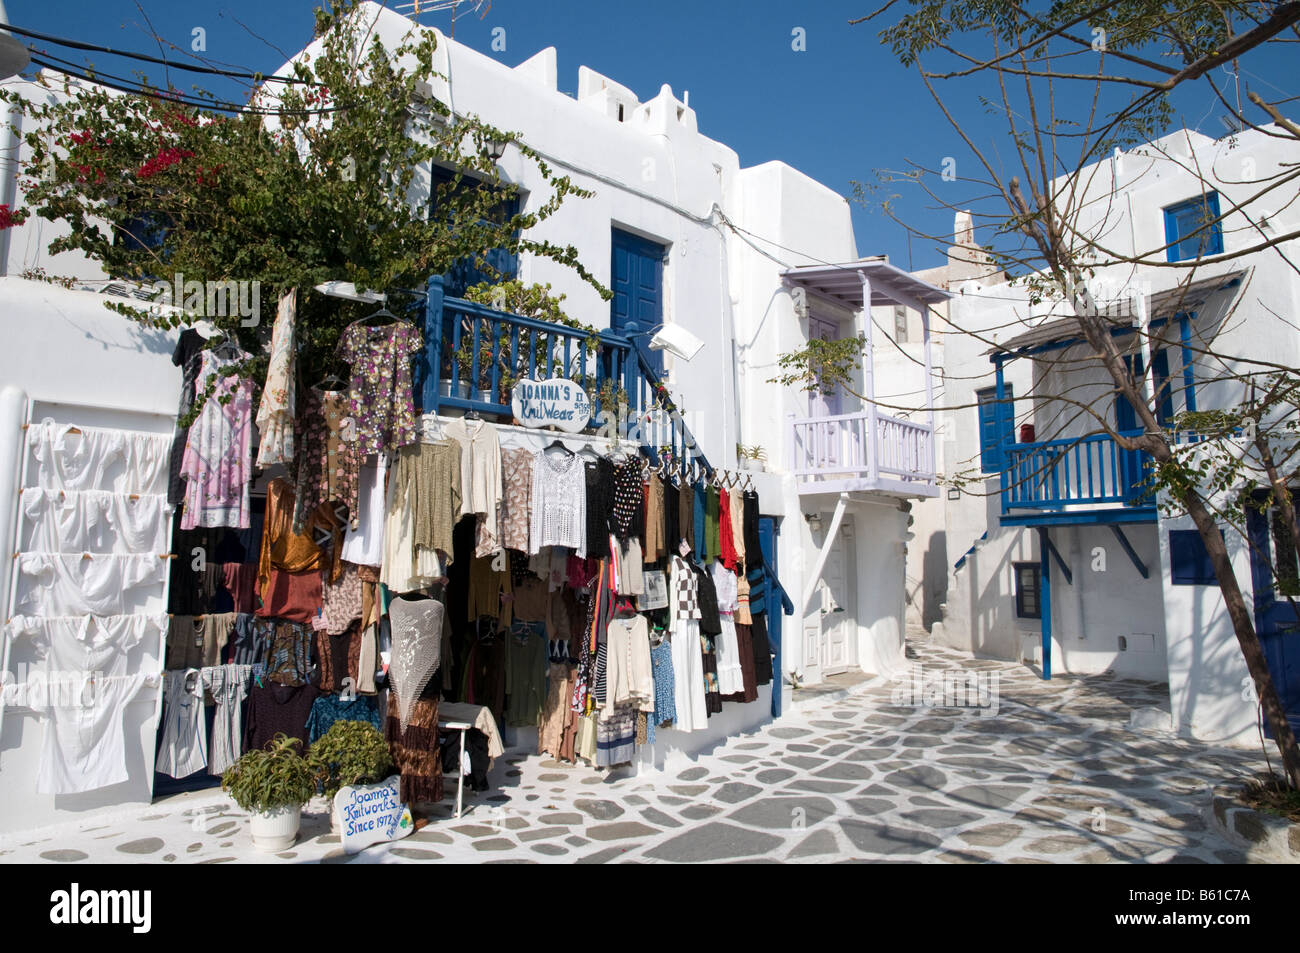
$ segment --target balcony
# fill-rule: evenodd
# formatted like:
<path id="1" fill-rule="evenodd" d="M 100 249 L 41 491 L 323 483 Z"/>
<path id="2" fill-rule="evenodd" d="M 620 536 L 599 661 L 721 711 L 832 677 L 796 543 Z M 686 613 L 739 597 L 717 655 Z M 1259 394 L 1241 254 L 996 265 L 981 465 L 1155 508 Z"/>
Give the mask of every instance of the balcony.
<path id="1" fill-rule="evenodd" d="M 1017 444 L 1007 447 L 1003 476 L 1001 524 L 1009 526 L 1127 523 L 1156 521 L 1156 508 L 1143 485 L 1148 462 L 1146 453 L 1124 450 L 1106 433 L 1079 438 Z M 1141 431 L 1125 431 L 1122 436 L 1139 436 Z"/>
<path id="2" fill-rule="evenodd" d="M 667 401 L 666 392 L 646 353 L 637 342 L 607 330 L 597 332 L 512 314 L 443 294 L 441 277 L 430 279 L 425 297 L 424 334 L 426 346 L 415 365 L 415 387 L 424 413 L 471 412 L 511 420 L 511 391 L 516 380 L 562 378 L 576 382 L 592 396 L 591 431 L 619 431 L 620 437 L 637 444 L 653 463 L 666 456 L 680 472 L 696 469 L 708 472 L 713 469 L 679 414 Z M 624 400 L 626 417 L 619 421 L 618 399 Z"/>
<path id="3" fill-rule="evenodd" d="M 858 492 L 880 493 L 910 498 L 929 498 L 938 496 L 934 461 L 933 430 L 928 425 L 868 411 L 854 413 L 806 418 L 791 418 L 791 453 L 790 468 L 798 483 L 800 494 Z"/>

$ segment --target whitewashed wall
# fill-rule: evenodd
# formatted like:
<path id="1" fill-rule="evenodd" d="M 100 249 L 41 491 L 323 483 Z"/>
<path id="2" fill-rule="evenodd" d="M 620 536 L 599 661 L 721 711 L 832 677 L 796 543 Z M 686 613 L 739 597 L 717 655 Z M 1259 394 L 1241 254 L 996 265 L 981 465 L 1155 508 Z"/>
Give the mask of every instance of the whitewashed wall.
<path id="1" fill-rule="evenodd" d="M 175 335 L 149 331 L 104 307 L 102 295 L 12 277 L 0 278 L 0 341 L 0 372 L 6 409 L 31 399 L 38 420 L 47 415 L 58 421 L 94 426 L 170 433 L 173 426 L 181 381 L 180 371 L 170 361 Z M 15 707 L 5 711 L 0 740 L 0 831 L 19 830 L 62 821 L 125 804 L 151 801 L 158 689 L 146 689 L 126 708 L 125 721 L 130 781 L 80 795 L 37 795 L 35 784 L 45 723 L 38 715 Z M 9 413 L 0 422 L 6 432 L 0 436 L 0 470 L 5 507 L 13 506 L 22 440 Z M 130 660 L 139 671 L 155 671 L 161 666 L 156 645 L 142 645 Z M 29 648 L 19 639 L 10 658 L 10 675 L 29 660 Z M 10 518 L 2 542 L 6 552 L 16 551 L 15 528 Z M 160 588 L 145 611 L 166 611 Z"/>

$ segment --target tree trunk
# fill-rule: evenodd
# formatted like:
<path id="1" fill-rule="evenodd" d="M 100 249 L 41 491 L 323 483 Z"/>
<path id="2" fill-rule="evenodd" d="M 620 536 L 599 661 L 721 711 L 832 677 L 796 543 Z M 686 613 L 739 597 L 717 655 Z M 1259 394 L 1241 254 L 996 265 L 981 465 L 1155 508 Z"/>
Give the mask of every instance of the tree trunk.
<path id="1" fill-rule="evenodd" d="M 1263 650 L 1238 583 L 1221 534 L 1199 493 L 1194 490 L 1188 493 L 1185 503 L 1188 514 L 1193 520 L 1209 555 L 1240 647 L 1262 708 L 1272 731 L 1281 757 L 1285 775 L 1292 788 L 1300 789 L 1300 752 L 1269 671 Z"/>

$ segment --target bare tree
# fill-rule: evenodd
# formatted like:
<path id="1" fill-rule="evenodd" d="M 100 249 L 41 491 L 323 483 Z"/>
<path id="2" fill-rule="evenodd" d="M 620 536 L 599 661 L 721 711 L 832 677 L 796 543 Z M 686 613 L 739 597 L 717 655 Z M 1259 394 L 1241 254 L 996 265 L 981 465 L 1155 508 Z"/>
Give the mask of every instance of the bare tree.
<path id="1" fill-rule="evenodd" d="M 1203 334 L 1190 344 L 1198 362 L 1239 396 L 1216 409 L 1162 421 L 1150 365 L 1137 372 L 1113 332 L 1121 325 L 1145 349 L 1162 333 L 1122 311 L 1104 287 L 1131 289 L 1166 273 L 1164 298 L 1176 308 L 1179 295 L 1194 293 L 1197 272 L 1221 274 L 1220 263 L 1236 261 L 1243 270 L 1260 255 L 1276 256 L 1295 271 L 1285 247 L 1300 231 L 1285 232 L 1268 220 L 1300 200 L 1300 162 L 1288 161 L 1262 173 L 1201 167 L 1196 149 L 1170 149 L 1176 94 L 1195 84 L 1208 92 L 1238 134 L 1249 129 L 1300 154 L 1300 128 L 1281 113 L 1289 96 L 1229 95 L 1218 71 L 1276 44 L 1296 44 L 1300 3 L 1230 2 L 1153 3 L 1146 0 L 1058 0 L 1045 11 L 1001 0 L 893 0 L 860 22 L 897 14 L 878 36 L 905 64 L 913 67 L 969 154 L 978 174 L 956 178 L 969 192 L 954 200 L 951 173 L 915 164 L 863 188 L 898 222 L 889 190 L 902 182 L 920 188 L 943 209 L 972 209 L 988 261 L 1021 288 L 1028 306 L 1008 322 L 1033 326 L 1045 315 L 1069 322 L 1071 334 L 1088 345 L 1035 361 L 1035 381 L 1081 364 L 1104 369 L 1111 393 L 1131 406 L 1138 429 L 1121 432 L 1094 390 L 1034 391 L 1039 417 L 1059 432 L 1109 435 L 1120 448 L 1148 456 L 1147 485 L 1165 509 L 1190 516 L 1207 551 L 1243 656 L 1291 786 L 1300 788 L 1300 756 L 1218 523 L 1244 527 L 1245 509 L 1258 503 L 1238 489 L 1260 487 L 1296 540 L 1300 538 L 1290 486 L 1299 474 L 1296 423 L 1300 388 L 1295 368 L 1219 348 L 1215 333 Z M 1122 218 L 1106 163 L 1117 150 L 1134 150 L 1179 167 L 1211 191 L 1231 184 L 1229 207 L 1206 211 L 1185 238 L 1201 244 L 1195 257 L 1168 254 L 1169 242 L 1143 247 L 1115 227 Z M 856 342 L 813 342 L 783 359 L 784 382 L 849 381 L 848 368 L 863 356 Z M 993 121 L 998 139 L 980 143 L 972 130 Z M 1207 239 L 1232 234 L 1232 251 L 1218 253 Z M 997 350 L 993 336 L 953 325 L 947 333 L 972 334 Z M 902 223 L 912 233 L 946 246 L 948 239 Z M 1043 479 L 1051 461 L 1014 479 Z M 997 150 L 1009 142 L 1014 156 L 1006 160 Z M 1219 329 L 1240 317 L 1230 310 Z"/>

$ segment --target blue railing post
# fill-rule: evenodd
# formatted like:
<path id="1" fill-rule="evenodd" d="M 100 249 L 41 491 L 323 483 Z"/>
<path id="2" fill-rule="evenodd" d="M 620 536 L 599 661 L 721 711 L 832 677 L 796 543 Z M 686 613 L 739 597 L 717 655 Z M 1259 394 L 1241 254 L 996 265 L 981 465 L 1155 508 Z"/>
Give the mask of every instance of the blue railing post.
<path id="1" fill-rule="evenodd" d="M 425 363 L 423 378 L 422 406 L 425 413 L 438 413 L 440 406 L 440 387 L 443 323 L 443 303 L 444 297 L 443 276 L 435 275 L 428 280 L 424 323 Z"/>

